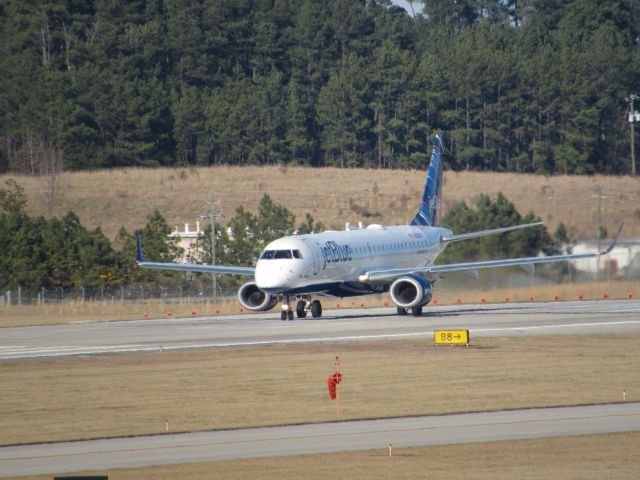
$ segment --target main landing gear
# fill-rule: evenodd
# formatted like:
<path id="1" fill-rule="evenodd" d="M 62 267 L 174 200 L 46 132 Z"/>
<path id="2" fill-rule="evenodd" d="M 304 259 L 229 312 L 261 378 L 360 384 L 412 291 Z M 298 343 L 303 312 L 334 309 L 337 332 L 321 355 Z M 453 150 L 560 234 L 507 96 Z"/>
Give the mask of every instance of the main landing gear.
<path id="1" fill-rule="evenodd" d="M 312 301 L 310 297 L 306 297 L 297 299 L 295 311 L 297 318 L 305 318 L 310 311 L 312 318 L 318 318 L 322 316 L 322 307 L 319 300 L 314 300 Z M 281 320 L 294 320 L 294 313 L 289 304 L 289 299 L 285 297 L 282 302 Z"/>
<path id="2" fill-rule="evenodd" d="M 423 307 L 411 307 L 413 308 L 410 308 L 412 316 L 421 316 L 423 309 Z M 397 314 L 401 316 L 403 316 L 407 315 L 409 309 L 401 307 L 397 307 Z"/>

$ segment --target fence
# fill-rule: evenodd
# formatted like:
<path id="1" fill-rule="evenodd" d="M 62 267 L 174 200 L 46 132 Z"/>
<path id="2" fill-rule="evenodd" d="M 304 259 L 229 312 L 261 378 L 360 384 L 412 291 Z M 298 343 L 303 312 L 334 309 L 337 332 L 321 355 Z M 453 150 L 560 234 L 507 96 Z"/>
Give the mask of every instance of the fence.
<path id="1" fill-rule="evenodd" d="M 212 288 L 202 289 L 183 287 L 161 288 L 146 288 L 142 286 L 135 287 L 97 288 L 75 288 L 71 289 L 57 288 L 42 288 L 37 291 L 23 289 L 19 287 L 15 289 L 8 289 L 4 291 L 4 295 L 0 297 L 0 303 L 6 305 L 32 305 L 68 302 L 140 303 L 145 303 L 151 300 L 171 302 L 187 301 L 193 303 L 203 303 L 209 301 L 214 297 Z M 236 288 L 226 289 L 219 288 L 216 293 L 216 299 L 221 299 L 235 298 Z"/>
<path id="2" fill-rule="evenodd" d="M 235 299 L 237 288 L 233 287 L 223 288 L 219 283 L 215 297 L 211 285 L 207 287 L 201 286 L 150 287 L 137 286 L 106 288 L 76 288 L 72 289 L 54 288 L 43 288 L 35 291 L 22 288 L 6 289 L 0 299 L 0 304 L 9 305 L 35 305 L 68 302 L 144 303 L 151 300 L 170 303 L 183 301 L 195 304 L 216 300 Z M 585 283 L 597 281 L 632 280 L 640 278 L 640 269 L 627 268 L 623 270 L 615 269 L 608 266 L 595 273 L 578 271 L 570 269 L 561 274 L 557 263 L 544 266 L 533 266 L 529 269 L 513 267 L 483 270 L 478 276 L 467 272 L 452 272 L 437 279 L 438 283 L 436 288 L 441 291 L 445 289 L 460 291 L 483 288 L 498 289 L 562 283 Z"/>

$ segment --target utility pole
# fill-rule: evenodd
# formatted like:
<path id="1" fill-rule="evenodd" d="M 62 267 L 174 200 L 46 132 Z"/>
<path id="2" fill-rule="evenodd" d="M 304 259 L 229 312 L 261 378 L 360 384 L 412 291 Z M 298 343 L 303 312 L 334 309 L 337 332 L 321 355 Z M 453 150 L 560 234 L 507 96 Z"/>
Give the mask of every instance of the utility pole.
<path id="1" fill-rule="evenodd" d="M 210 208 L 210 211 L 208 215 L 200 215 L 200 219 L 210 219 L 212 228 L 211 239 L 211 264 L 213 267 L 216 263 L 215 231 L 216 221 L 217 217 L 225 217 L 219 207 L 220 202 L 215 200 L 213 192 L 212 191 L 211 202 L 207 202 Z M 212 273 L 213 300 L 215 301 L 217 297 L 217 274 Z"/>
<path id="2" fill-rule="evenodd" d="M 597 233 L 598 247 L 598 251 L 602 250 L 601 249 L 601 237 L 600 233 L 602 225 L 602 201 L 608 198 L 603 192 L 601 185 L 597 185 L 595 191 L 597 192 L 592 196 L 598 200 L 598 229 Z"/>
<path id="3" fill-rule="evenodd" d="M 628 114 L 628 120 L 630 124 L 631 144 L 631 160 L 632 164 L 631 167 L 632 175 L 636 176 L 635 146 L 635 141 L 634 126 L 635 122 L 640 122 L 640 113 L 634 110 L 634 100 L 638 100 L 638 96 L 634 94 L 630 94 L 630 96 L 626 99 L 629 103 Z"/>
<path id="4" fill-rule="evenodd" d="M 601 242 L 602 220 L 602 200 L 609 198 L 604 195 L 601 185 L 598 185 L 595 190 L 597 192 L 592 196 L 598 200 L 598 214 L 597 247 L 599 253 L 601 250 Z M 599 276 L 600 264 L 600 255 L 597 258 L 597 270 Z"/>
<path id="5" fill-rule="evenodd" d="M 554 188 L 550 186 L 547 186 L 543 187 L 548 193 L 547 199 L 553 201 L 553 219 L 557 221 L 557 193 Z"/>

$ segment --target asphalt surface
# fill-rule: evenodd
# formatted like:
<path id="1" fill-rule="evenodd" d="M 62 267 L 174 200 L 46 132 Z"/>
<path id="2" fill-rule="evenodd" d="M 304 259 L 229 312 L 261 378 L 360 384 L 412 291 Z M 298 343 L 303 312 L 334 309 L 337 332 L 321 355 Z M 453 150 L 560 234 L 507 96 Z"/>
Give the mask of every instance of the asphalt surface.
<path id="1" fill-rule="evenodd" d="M 198 348 L 216 348 L 278 344 L 315 343 L 432 336 L 435 329 L 469 329 L 472 338 L 481 336 L 557 335 L 620 333 L 640 333 L 640 300 L 603 300 L 598 301 L 506 304 L 490 304 L 459 306 L 429 306 L 421 317 L 397 316 L 394 308 L 328 310 L 318 319 L 280 321 L 278 313 L 236 315 L 220 317 L 180 318 L 119 322 L 80 322 L 68 325 L 4 328 L 0 328 L 0 361 L 58 357 L 78 355 L 113 354 L 165 350 L 180 350 Z"/>
<path id="2" fill-rule="evenodd" d="M 472 336 L 563 335 L 620 333 L 640 333 L 640 301 L 635 300 L 451 306 L 430 306 L 422 317 L 396 316 L 395 309 L 339 310 L 329 311 L 321 318 L 281 322 L 275 314 L 246 315 L 123 322 L 81 322 L 69 325 L 11 328 L 0 328 L 0 361 L 18 361 L 69 356 L 128 353 L 166 349 L 219 348 L 271 344 L 315 343 L 432 336 L 436 329 L 469 329 Z M 609 405 L 521 410 L 482 413 L 249 429 L 6 447 L 0 448 L 0 476 L 46 474 L 257 457 L 322 453 L 379 448 L 447 444 L 632 431 L 640 431 L 640 402 Z"/>
<path id="3" fill-rule="evenodd" d="M 244 458 L 265 457 L 373 449 L 387 449 L 389 444 L 399 447 L 454 444 L 556 436 L 566 436 L 617 432 L 640 431 L 640 403 L 520 410 L 438 416 L 404 418 L 234 430 L 77 442 L 20 446 L 0 448 L 0 476 L 47 474 L 198 462 Z"/>

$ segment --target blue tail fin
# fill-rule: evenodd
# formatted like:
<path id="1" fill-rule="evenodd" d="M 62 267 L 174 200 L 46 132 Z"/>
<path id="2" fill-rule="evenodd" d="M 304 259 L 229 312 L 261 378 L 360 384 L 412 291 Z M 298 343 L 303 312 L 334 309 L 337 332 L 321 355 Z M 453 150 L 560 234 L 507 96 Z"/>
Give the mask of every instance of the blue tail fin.
<path id="1" fill-rule="evenodd" d="M 442 135 L 436 135 L 434 143 L 432 155 L 428 170 L 424 192 L 420 209 L 412 221 L 410 225 L 427 226 L 437 226 L 439 213 L 443 179 L 443 165 L 441 156 L 442 152 Z"/>

